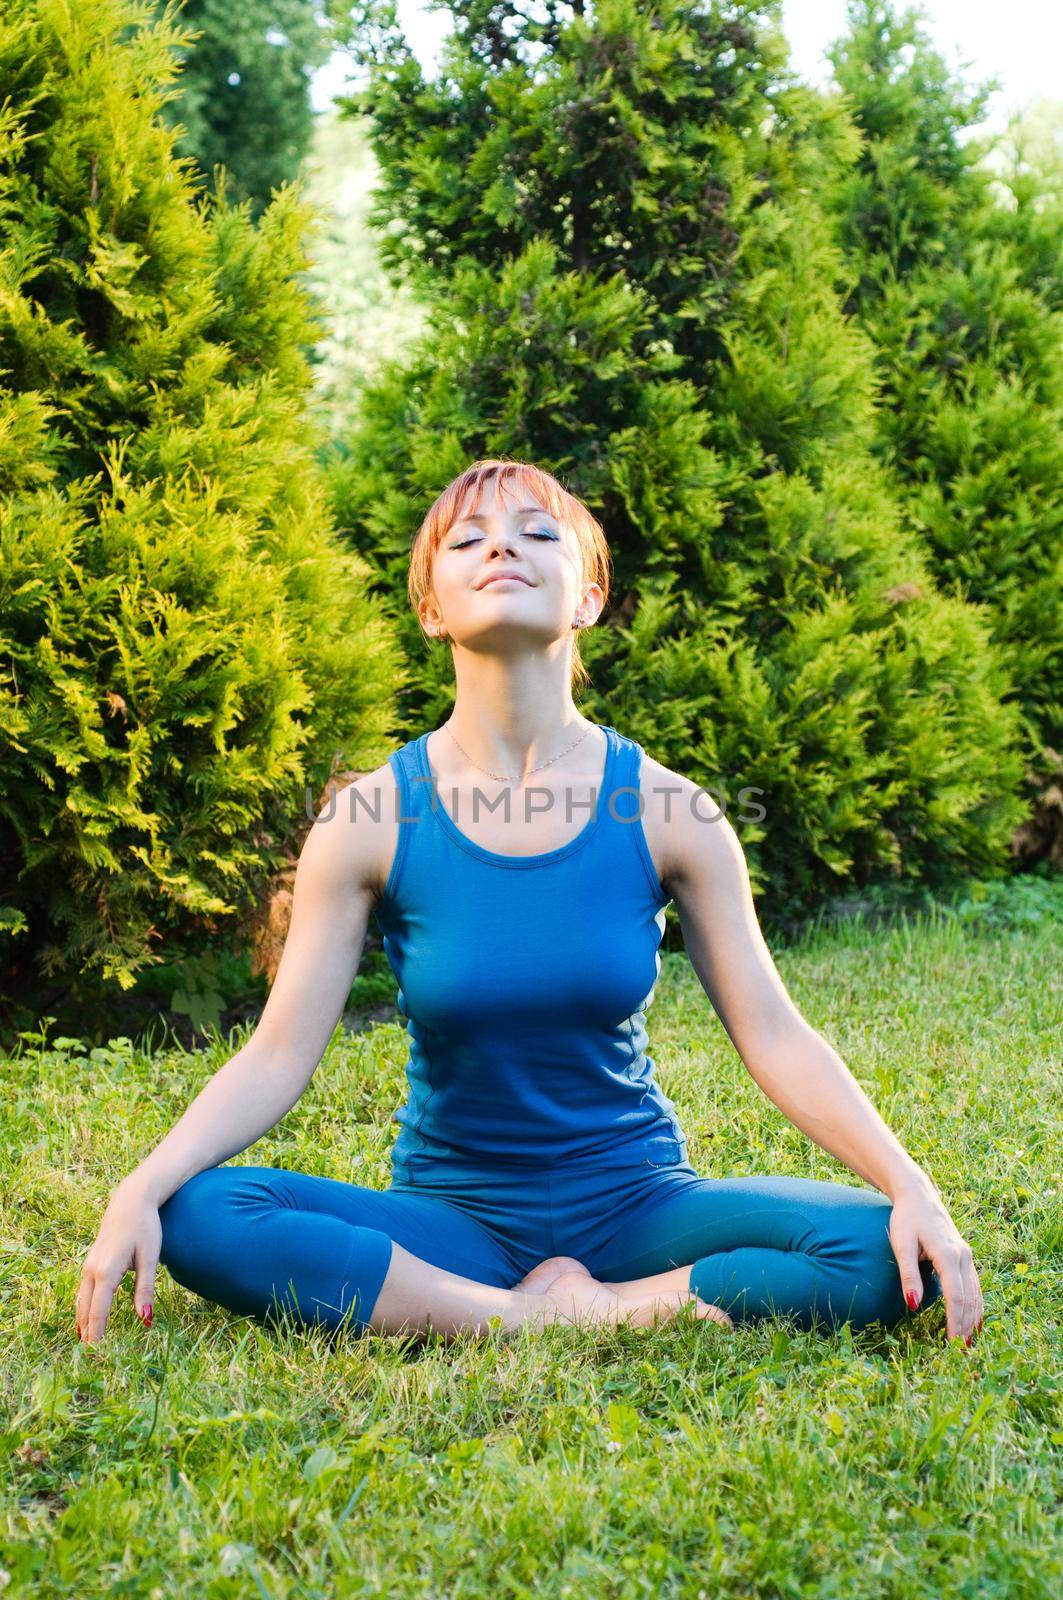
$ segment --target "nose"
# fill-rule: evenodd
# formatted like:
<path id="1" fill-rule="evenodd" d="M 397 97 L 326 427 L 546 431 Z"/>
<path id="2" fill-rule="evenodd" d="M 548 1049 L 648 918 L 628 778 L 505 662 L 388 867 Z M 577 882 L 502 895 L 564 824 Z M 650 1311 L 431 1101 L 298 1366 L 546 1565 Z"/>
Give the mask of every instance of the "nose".
<path id="1" fill-rule="evenodd" d="M 514 555 L 518 549 L 518 542 L 515 534 L 507 528 L 502 528 L 487 536 L 487 546 L 489 557 L 493 557 L 496 552 L 506 555 Z"/>

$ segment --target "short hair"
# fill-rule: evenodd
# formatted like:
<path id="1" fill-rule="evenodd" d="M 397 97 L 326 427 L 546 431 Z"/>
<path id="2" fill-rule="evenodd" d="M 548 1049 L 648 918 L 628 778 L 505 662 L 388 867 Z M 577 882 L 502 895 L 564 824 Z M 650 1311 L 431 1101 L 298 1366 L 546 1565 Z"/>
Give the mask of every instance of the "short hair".
<path id="1" fill-rule="evenodd" d="M 608 603 L 612 567 L 611 554 L 603 528 L 585 505 L 545 469 L 517 460 L 482 458 L 468 467 L 443 489 L 425 516 L 413 540 L 407 581 L 408 597 L 415 610 L 431 591 L 431 571 L 434 555 L 444 537 L 465 512 L 467 506 L 475 506 L 483 485 L 497 479 L 499 497 L 517 481 L 560 523 L 570 528 L 580 552 L 583 581 L 599 585 Z M 572 645 L 572 682 L 582 690 L 591 682 L 580 653 L 578 632 Z M 432 638 L 422 629 L 425 639 Z"/>

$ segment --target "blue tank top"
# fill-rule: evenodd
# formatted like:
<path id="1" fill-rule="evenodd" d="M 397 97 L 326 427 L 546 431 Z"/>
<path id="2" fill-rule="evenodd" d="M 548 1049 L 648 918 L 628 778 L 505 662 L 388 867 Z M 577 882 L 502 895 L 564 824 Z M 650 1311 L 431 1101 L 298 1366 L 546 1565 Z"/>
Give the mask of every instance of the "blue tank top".
<path id="1" fill-rule="evenodd" d="M 401 804 L 398 843 L 376 915 L 386 955 L 398 982 L 397 1007 L 406 1021 L 408 1098 L 393 1118 L 402 1125 L 392 1150 L 392 1172 L 404 1180 L 440 1162 L 518 1163 L 540 1167 L 563 1162 L 648 1159 L 661 1166 L 687 1158 L 686 1141 L 672 1102 L 657 1084 L 643 1015 L 653 998 L 669 896 L 658 879 L 640 819 L 640 745 L 606 725 L 607 751 L 603 782 L 582 830 L 558 849 L 520 857 L 488 851 L 460 830 L 440 800 L 426 755 L 430 729 L 390 754 Z"/>

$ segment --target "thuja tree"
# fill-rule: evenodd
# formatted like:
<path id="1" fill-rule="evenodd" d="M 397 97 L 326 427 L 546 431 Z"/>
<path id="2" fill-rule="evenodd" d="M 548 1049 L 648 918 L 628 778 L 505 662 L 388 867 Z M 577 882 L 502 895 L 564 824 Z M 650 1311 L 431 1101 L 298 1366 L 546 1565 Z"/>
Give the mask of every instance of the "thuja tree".
<path id="1" fill-rule="evenodd" d="M 315 0 L 183 0 L 180 21 L 188 40 L 177 52 L 182 68 L 177 84 L 180 94 L 163 108 L 163 119 L 180 130 L 176 149 L 195 158 L 205 183 L 212 184 L 216 165 L 226 167 L 228 191 L 235 200 L 252 199 L 252 215 L 259 215 L 276 186 L 296 180 L 311 143 L 314 116 L 310 100 L 310 74 L 328 58 L 331 41 Z"/>
<path id="2" fill-rule="evenodd" d="M 369 78 L 349 109 L 367 117 L 382 171 L 377 217 L 390 270 L 434 296 L 432 327 L 417 349 L 372 386 L 332 474 L 340 517 L 402 615 L 409 537 L 438 488 L 476 456 L 510 454 L 555 470 L 601 516 L 615 554 L 613 601 L 581 643 L 596 684 L 587 709 L 637 736 L 663 760 L 715 789 L 740 830 L 757 888 L 770 883 L 773 914 L 798 909 L 851 882 L 901 874 L 943 881 L 963 869 L 998 870 L 1019 819 L 1016 712 L 1002 701 L 1010 686 L 977 608 L 939 593 L 873 452 L 872 358 L 865 336 L 844 317 L 833 287 L 843 268 L 811 193 L 823 162 L 856 158 L 856 138 L 843 115 L 787 81 L 781 38 L 760 6 L 608 3 L 536 25 L 510 5 L 454 7 L 455 32 L 437 81 L 425 82 L 387 5 L 361 8 L 352 36 Z M 425 661 L 407 701 L 414 722 L 438 719 L 452 692 L 447 655 L 428 656 L 414 617 L 402 620 L 411 659 Z M 752 808 L 736 800 L 743 786 L 759 791 Z"/>
<path id="3" fill-rule="evenodd" d="M 947 70 L 912 11 L 901 15 L 882 0 L 857 0 L 850 5 L 849 34 L 832 49 L 835 74 L 864 137 L 859 159 L 833 189 L 833 204 L 853 283 L 849 306 L 874 341 L 882 392 L 875 449 L 908 486 L 912 512 L 941 585 L 986 605 L 995 637 L 1005 647 L 1023 714 L 1031 824 L 1021 835 L 1024 855 L 1050 850 L 1063 866 L 1063 810 L 1059 803 L 1063 743 L 1063 313 L 1059 309 L 1058 262 L 1063 245 L 1063 219 L 1058 206 L 1037 206 L 1030 188 L 1038 181 L 1017 159 L 1010 164 L 1011 204 L 977 140 L 965 136 L 984 114 L 985 90 L 971 92 Z M 1056 816 L 1056 828 L 1045 830 L 1046 808 Z"/>
<path id="4" fill-rule="evenodd" d="M 335 763 L 353 764 L 386 748 L 391 685 L 401 682 L 401 656 L 380 606 L 368 593 L 366 564 L 334 535 L 305 420 L 307 308 L 298 284 L 304 220 L 293 191 L 284 190 L 256 228 L 243 209 L 198 193 L 155 112 L 171 78 L 173 16 L 156 17 L 121 0 L 83 0 L 76 11 L 35 0 L 11 0 L 0 24 L 0 673 L 0 940 L 4 1015 L 40 1014 L 127 986 L 158 955 L 240 921 L 306 821 L 305 790 L 318 796 Z"/>

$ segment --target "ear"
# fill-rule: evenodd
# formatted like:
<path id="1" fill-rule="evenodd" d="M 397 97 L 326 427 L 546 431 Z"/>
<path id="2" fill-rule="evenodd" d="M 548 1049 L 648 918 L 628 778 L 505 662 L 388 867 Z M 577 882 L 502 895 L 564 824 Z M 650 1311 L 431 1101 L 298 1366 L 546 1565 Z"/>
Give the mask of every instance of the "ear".
<path id="1" fill-rule="evenodd" d="M 590 584 L 584 591 L 579 610 L 584 619 L 584 626 L 592 626 L 598 619 L 604 606 L 604 594 L 599 584 Z"/>
<path id="2" fill-rule="evenodd" d="M 418 616 L 422 628 L 430 637 L 441 637 L 445 632 L 440 612 L 433 599 L 429 597 L 420 602 L 418 606 Z"/>

